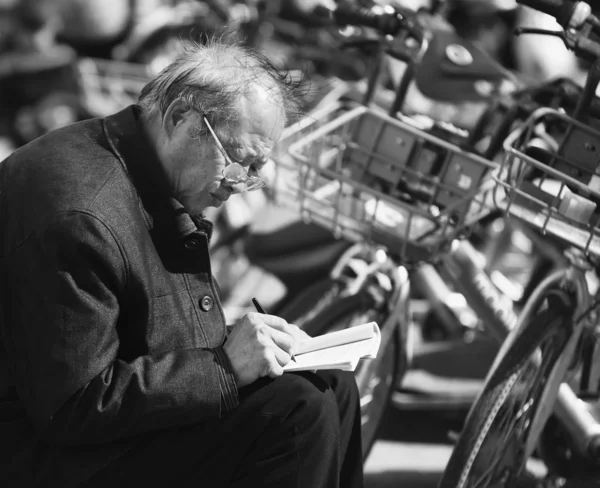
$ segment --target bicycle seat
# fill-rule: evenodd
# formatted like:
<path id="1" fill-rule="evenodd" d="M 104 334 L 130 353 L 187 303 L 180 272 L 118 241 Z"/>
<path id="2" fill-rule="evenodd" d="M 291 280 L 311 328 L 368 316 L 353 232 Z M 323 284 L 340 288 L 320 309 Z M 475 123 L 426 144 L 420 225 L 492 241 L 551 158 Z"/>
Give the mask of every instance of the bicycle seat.
<path id="1" fill-rule="evenodd" d="M 428 48 L 421 61 L 416 67 L 415 82 L 418 88 L 425 96 L 440 101 L 454 102 L 486 100 L 501 87 L 506 80 L 513 80 L 514 76 L 507 70 L 470 42 L 463 39 L 454 32 L 441 30 L 436 32 L 430 40 Z"/>
<path id="2" fill-rule="evenodd" d="M 333 266 L 342 253 L 353 244 L 344 240 L 337 239 L 327 230 L 314 224 L 306 224 L 302 222 L 295 222 L 287 226 L 270 233 L 250 235 L 245 244 L 245 252 L 251 263 L 264 269 L 278 277 L 288 288 L 297 288 L 303 283 L 326 277 Z"/>

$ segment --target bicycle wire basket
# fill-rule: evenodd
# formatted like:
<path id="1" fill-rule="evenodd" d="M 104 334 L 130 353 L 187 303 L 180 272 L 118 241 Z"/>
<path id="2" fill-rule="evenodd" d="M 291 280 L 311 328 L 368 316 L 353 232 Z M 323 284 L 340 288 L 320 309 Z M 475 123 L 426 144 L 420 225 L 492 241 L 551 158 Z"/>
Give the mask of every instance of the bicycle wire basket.
<path id="1" fill-rule="evenodd" d="M 509 135 L 504 144 L 505 156 L 498 171 L 493 176 L 497 183 L 493 198 L 496 206 L 511 216 L 523 220 L 543 233 L 552 235 L 588 254 L 600 256 L 600 149 L 600 133 L 594 126 L 576 120 L 560 111 L 540 107 L 525 122 Z"/>
<path id="2" fill-rule="evenodd" d="M 153 75 L 149 67 L 143 64 L 125 62 L 92 58 L 81 58 L 77 64 L 77 68 L 80 84 L 83 94 L 83 100 L 87 110 L 95 116 L 105 116 L 121 110 L 131 104 L 137 103 L 138 97 L 143 87 L 152 79 Z"/>
<path id="3" fill-rule="evenodd" d="M 493 180 L 489 176 L 496 164 L 405 122 L 391 117 L 376 109 L 357 104 L 343 106 L 324 113 L 327 122 L 315 123 L 287 148 L 286 153 L 275 156 L 277 171 L 274 184 L 276 202 L 299 211 L 305 221 L 314 222 L 332 231 L 335 236 L 353 241 L 367 241 L 385 247 L 405 262 L 430 260 L 444 251 L 453 239 L 466 232 L 480 219 L 492 210 L 491 192 Z"/>

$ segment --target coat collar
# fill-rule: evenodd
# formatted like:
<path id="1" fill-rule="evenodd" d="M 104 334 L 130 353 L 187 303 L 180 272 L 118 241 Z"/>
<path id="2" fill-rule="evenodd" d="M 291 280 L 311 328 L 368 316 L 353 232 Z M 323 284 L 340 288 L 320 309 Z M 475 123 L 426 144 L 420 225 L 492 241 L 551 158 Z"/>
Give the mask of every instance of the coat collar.
<path id="1" fill-rule="evenodd" d="M 140 195 L 153 195 L 154 197 L 169 196 L 169 191 L 165 174 L 142 121 L 140 108 L 136 105 L 132 105 L 104 119 L 104 126 L 109 144 L 123 165 Z"/>
<path id="2" fill-rule="evenodd" d="M 185 210 L 181 203 L 172 196 L 168 187 L 166 174 L 150 141 L 149 136 L 142 122 L 140 106 L 132 105 L 108 117 L 103 120 L 105 133 L 110 147 L 124 167 L 138 193 L 150 230 L 154 225 L 154 214 L 158 207 L 172 215 L 173 221 L 177 233 L 182 237 L 199 230 L 206 234 L 209 240 L 212 234 L 212 223 L 200 216 L 190 216 Z"/>

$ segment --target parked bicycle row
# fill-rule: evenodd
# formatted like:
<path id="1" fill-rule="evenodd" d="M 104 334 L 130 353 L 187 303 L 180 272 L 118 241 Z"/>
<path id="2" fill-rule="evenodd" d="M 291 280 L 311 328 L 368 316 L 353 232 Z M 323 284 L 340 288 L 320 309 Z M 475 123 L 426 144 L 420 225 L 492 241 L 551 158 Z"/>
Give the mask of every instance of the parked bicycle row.
<path id="1" fill-rule="evenodd" d="M 377 423 L 393 391 L 410 372 L 415 321 L 410 309 L 425 299 L 438 336 L 450 343 L 483 335 L 496 339 L 501 352 L 486 376 L 485 387 L 474 404 L 441 486 L 514 486 L 520 476 L 529 479 L 524 462 L 531 456 L 540 457 L 549 468 L 543 486 L 562 486 L 566 479 L 574 485 L 596 481 L 596 465 L 593 450 L 596 423 L 593 367 L 594 333 L 580 334 L 585 327 L 592 328 L 597 285 L 594 250 L 597 233 L 593 184 L 596 161 L 597 79 L 592 66 L 584 89 L 567 76 L 541 84 L 522 84 L 499 66 L 491 83 L 494 87 L 469 129 L 405 109 L 409 86 L 419 87 L 419 71 L 427 67 L 429 51 L 439 40 L 415 14 L 389 10 L 396 24 L 383 14 L 353 21 L 399 29 L 381 40 L 380 49 L 406 64 L 390 103 L 382 105 L 372 84 L 358 104 L 343 98 L 326 106 L 289 132 L 289 140 L 276 155 L 271 194 L 276 204 L 294 209 L 288 216 L 294 222 L 274 232 L 251 232 L 270 220 L 281 222 L 282 208 L 272 207 L 244 232 L 242 251 L 251 264 L 277 276 L 289 292 L 279 313 L 312 333 L 324 333 L 375 319 L 382 327 L 384 349 L 376 360 L 365 361 L 355 373 L 361 390 L 365 456 L 377 435 Z M 585 3 L 541 3 L 534 5 L 554 14 L 566 30 L 558 32 L 565 44 L 588 62 L 595 59 L 597 21 Z M 469 80 L 468 73 L 455 66 L 453 82 Z M 478 51 L 462 40 L 450 52 Z M 415 324 L 421 334 L 431 332 L 431 319 Z M 371 83 L 378 86 L 380 73 L 375 67 Z M 530 34 L 556 34 L 532 29 Z M 569 317 L 579 317 L 573 330 Z M 548 420 L 556 400 L 555 416 Z"/>

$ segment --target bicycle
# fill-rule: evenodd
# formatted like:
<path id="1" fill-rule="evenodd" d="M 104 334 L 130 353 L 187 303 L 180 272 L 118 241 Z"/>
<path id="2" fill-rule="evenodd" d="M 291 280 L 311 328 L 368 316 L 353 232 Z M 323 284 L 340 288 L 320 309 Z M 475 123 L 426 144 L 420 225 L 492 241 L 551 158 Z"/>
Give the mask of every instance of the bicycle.
<path id="1" fill-rule="evenodd" d="M 409 312 L 412 286 L 416 285 L 425 292 L 440 315 L 449 337 L 463 341 L 464 333 L 478 324 L 465 324 L 465 314 L 451 303 L 454 289 L 459 289 L 467 298 L 468 304 L 495 337 L 503 339 L 516 320 L 512 307 L 485 271 L 479 254 L 466 238 L 475 224 L 492 210 L 485 197 L 487 190 L 479 185 L 497 164 L 464 149 L 463 132 L 447 125 L 424 125 L 423 120 L 397 113 L 416 68 L 412 66 L 398 85 L 397 99 L 387 113 L 396 115 L 400 120 L 391 118 L 382 111 L 363 105 L 349 102 L 335 105 L 321 121 L 317 115 L 305 130 L 296 132 L 300 140 L 272 157 L 277 163 L 277 174 L 272 184 L 277 202 L 354 244 L 336 261 L 330 276 L 313 284 L 278 313 L 315 335 L 368 320 L 376 320 L 388 334 L 383 336 L 381 360 L 362 363 L 357 375 L 363 410 L 363 450 L 365 459 L 376 437 L 379 422 L 396 386 L 410 363 L 412 354 Z M 392 124 L 391 141 L 395 131 L 407 141 L 407 151 L 372 158 L 386 161 L 392 169 L 390 175 L 366 164 L 364 175 L 371 180 L 367 182 L 354 181 L 343 173 L 343 160 L 340 167 L 319 168 L 314 162 L 320 158 L 300 154 L 308 148 L 330 160 L 353 124 L 360 124 L 361 117 L 369 120 L 365 123 L 366 139 L 376 140 Z M 415 30 L 414 17 L 386 11 L 388 25 L 406 27 L 424 44 L 428 38 Z M 399 206 L 407 220 L 401 229 L 376 225 L 374 217 L 393 220 Z M 368 10 L 352 14 L 352 22 L 366 22 L 376 25 L 378 17 Z M 335 186 L 340 182 L 363 193 L 363 198 L 347 193 L 344 201 L 326 198 L 345 193 Z M 417 65 L 423 45 L 412 42 L 408 61 Z M 392 178 L 410 182 L 393 196 L 389 195 Z M 448 171 L 454 158 L 455 167 L 465 166 L 472 174 Z M 293 189 L 279 183 L 295 179 L 300 183 Z M 470 191 L 457 186 L 462 175 L 469 184 Z M 448 272 L 441 278 L 439 268 L 447 268 Z M 443 174 L 457 180 L 443 182 Z M 476 211 L 466 219 L 470 206 Z M 421 222 L 415 226 L 411 220 L 416 217 Z M 305 178 L 309 173 L 315 177 L 310 182 Z M 369 147 L 367 153 L 382 149 Z M 422 223 L 431 229 L 418 228 Z"/>
<path id="2" fill-rule="evenodd" d="M 338 104 L 335 116 L 314 125 L 282 154 L 274 155 L 277 170 L 272 186 L 277 203 L 330 230 L 334 235 L 354 243 L 337 261 L 328 279 L 314 285 L 280 313 L 283 317 L 301 326 L 311 334 L 318 334 L 370 320 L 376 320 L 381 326 L 383 347 L 377 359 L 362 363 L 356 375 L 361 397 L 365 459 L 376 437 L 378 425 L 394 387 L 410 362 L 409 314 L 410 283 L 421 273 L 420 261 L 437 259 L 455 239 L 489 210 L 481 199 L 480 183 L 496 164 L 426 131 L 416 119 L 400 116 L 401 120 L 391 117 L 382 111 L 362 104 Z M 461 138 L 460 131 L 445 127 L 448 138 Z M 408 79 L 400 83 L 399 97 L 403 97 L 411 75 L 408 70 Z M 395 138 L 405 140 L 405 146 L 398 148 Z M 409 187 L 396 186 L 402 181 L 410 181 Z M 464 250 L 468 245 L 465 240 L 459 247 Z"/>
<path id="3" fill-rule="evenodd" d="M 413 152 L 394 152 L 390 160 L 383 157 L 393 170 L 388 174 L 376 174 L 385 181 L 375 182 L 371 173 L 367 184 L 348 177 L 344 160 L 328 168 L 322 168 L 315 164 L 319 157 L 300 154 L 307 149 L 322 155 L 330 163 L 334 160 L 342 141 L 351 142 L 359 152 L 361 144 L 343 137 L 353 133 L 348 128 L 363 116 L 381 125 L 366 138 L 376 140 L 388 124 L 385 114 L 359 108 L 351 115 L 352 106 L 339 117 L 310 132 L 286 153 L 293 161 L 277 161 L 285 182 L 299 170 L 301 184 L 276 196 L 284 206 L 290 206 L 310 220 L 326 227 L 339 236 L 356 243 L 337 263 L 331 276 L 282 312 L 283 316 L 302 325 L 310 333 L 316 334 L 355 324 L 368 313 L 378 313 L 385 327 L 393 325 L 394 316 L 400 320 L 402 336 L 409 344 L 400 350 L 406 362 L 400 366 L 402 372 L 410 362 L 412 354 L 410 326 L 406 323 L 409 314 L 406 308 L 413 285 L 423 290 L 440 316 L 450 338 L 463 341 L 465 332 L 480 327 L 501 343 L 517 321 L 512 302 L 503 294 L 486 269 L 480 255 L 466 238 L 478 222 L 495 210 L 488 193 L 491 185 L 479 185 L 496 165 L 488 158 L 475 159 L 471 169 L 482 172 L 471 194 L 452 193 L 454 205 L 423 211 L 448 187 L 440 176 L 448 174 L 443 156 L 439 166 Z M 381 381 L 395 376 L 380 363 L 371 362 L 372 367 L 359 385 L 364 398 L 365 456 L 377 433 L 377 420 L 385 409 L 395 381 Z M 399 114 L 400 133 L 410 147 L 421 147 L 426 140 L 445 154 L 462 155 L 471 163 L 471 152 L 429 133 L 418 121 Z M 379 208 L 383 212 L 377 216 L 393 220 L 398 206 L 404 210 L 405 226 L 391 230 L 374 223 Z M 390 183 L 385 177 L 410 182 L 400 192 L 390 197 Z M 503 116 L 507 128 L 522 116 L 523 111 L 508 111 Z M 463 295 L 470 313 L 453 303 L 455 289 Z M 369 384 L 371 379 L 386 395 L 371 396 Z M 421 218 L 420 224 L 431 224 L 431 232 L 413 225 L 415 215 Z M 475 207 L 475 213 L 467 220 L 464 209 Z M 364 164 L 365 175 L 377 166 Z M 557 259 L 557 252 L 548 253 L 551 260 Z M 306 317 L 302 315 L 312 308 L 317 308 Z M 455 132 L 447 139 L 460 138 Z M 395 340 L 385 344 L 393 349 Z M 461 179 L 459 170 L 453 176 Z M 402 270 L 394 276 L 393 269 Z"/>
<path id="4" fill-rule="evenodd" d="M 327 106 L 301 123 L 302 127 L 292 129 L 294 144 L 288 140 L 272 155 L 277 164 L 272 186 L 274 199 L 284 207 L 289 208 L 354 244 L 336 259 L 330 276 L 311 285 L 278 314 L 315 335 L 373 319 L 382 325 L 384 347 L 377 360 L 362 363 L 356 375 L 361 397 L 365 459 L 376 437 L 378 426 L 395 386 L 406 370 L 411 360 L 410 313 L 411 284 L 428 291 L 434 305 L 445 318 L 444 323 L 452 337 L 461 338 L 467 328 L 459 310 L 453 309 L 447 297 L 453 292 L 432 264 L 445 256 L 449 267 L 463 272 L 450 278 L 451 285 L 471 285 L 469 302 L 489 326 L 500 329 L 499 338 L 514 322 L 514 314 L 505 312 L 502 296 L 481 265 L 480 255 L 466 239 L 456 240 L 490 211 L 480 184 L 496 164 L 449 142 L 462 140 L 462 131 L 445 125 L 433 127 L 435 135 L 419 120 L 398 114 L 399 120 L 366 105 L 347 101 Z M 338 165 L 321 168 L 315 161 L 330 163 L 340 155 L 339 146 L 344 141 L 354 145 L 353 150 L 372 153 L 371 162 L 364 160 L 363 174 L 349 179 L 343 157 Z M 388 10 L 385 23 L 395 28 L 411 28 L 415 39 L 427 40 L 420 32 L 415 32 L 414 17 L 395 14 Z M 409 68 L 396 94 L 399 100 L 388 111 L 395 114 L 415 70 Z M 381 18 L 368 11 L 353 12 L 352 22 L 365 22 L 377 26 Z M 395 153 L 394 136 L 407 140 L 404 152 Z M 367 143 L 388 131 L 387 142 L 369 147 Z M 390 195 L 391 180 L 410 182 Z M 388 222 L 404 214 L 406 222 L 399 229 Z M 412 42 L 411 51 L 417 60 L 423 46 Z M 348 190 L 357 189 L 359 196 L 340 191 L 339 182 Z M 467 174 L 449 169 L 465 167 Z M 335 195 L 343 195 L 346 200 L 334 199 Z M 297 182 L 295 187 L 286 186 L 291 181 Z"/>
<path id="5" fill-rule="evenodd" d="M 596 160 L 593 156 L 600 144 L 597 120 L 589 111 L 600 76 L 600 45 L 592 36 L 600 34 L 600 22 L 586 2 L 543 0 L 521 0 L 522 3 L 554 16 L 565 29 L 564 33 L 556 33 L 577 55 L 595 59 L 574 115 L 569 116 L 556 110 L 543 108 L 536 111 L 508 137 L 504 144 L 506 155 L 499 170 L 494 176 L 497 185 L 494 191 L 494 204 L 513 219 L 524 220 L 544 234 L 553 236 L 567 245 L 567 267 L 552 273 L 534 290 L 521 313 L 515 326 L 504 342 L 485 381 L 485 386 L 471 409 L 440 483 L 439 488 L 480 486 L 487 487 L 514 486 L 532 455 L 541 456 L 549 472 L 537 486 L 582 486 L 586 483 L 597 483 L 599 475 L 600 435 L 600 420 L 597 401 L 599 397 L 598 312 L 599 297 L 597 280 L 591 280 L 599 266 L 600 242 L 596 206 L 600 201 L 600 193 L 595 186 Z M 525 30 L 539 35 L 549 33 L 541 30 Z"/>

